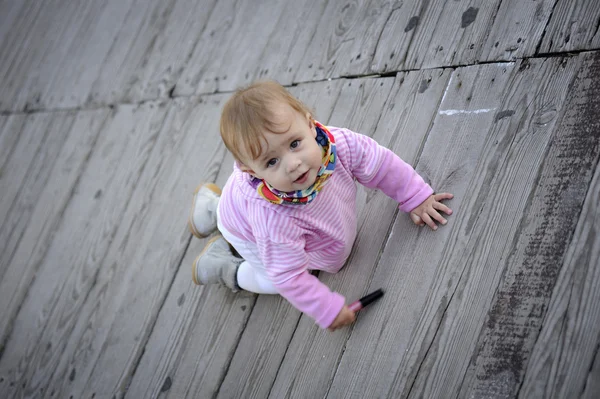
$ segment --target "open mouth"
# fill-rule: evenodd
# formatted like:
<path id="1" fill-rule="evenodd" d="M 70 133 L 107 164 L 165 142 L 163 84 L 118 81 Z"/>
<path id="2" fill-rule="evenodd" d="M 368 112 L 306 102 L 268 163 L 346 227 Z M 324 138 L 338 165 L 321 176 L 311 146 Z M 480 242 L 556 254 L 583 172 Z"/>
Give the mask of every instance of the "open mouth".
<path id="1" fill-rule="evenodd" d="M 308 177 L 308 171 L 304 173 L 303 173 L 300 177 L 293 182 L 296 184 L 301 184 L 305 183 Z"/>

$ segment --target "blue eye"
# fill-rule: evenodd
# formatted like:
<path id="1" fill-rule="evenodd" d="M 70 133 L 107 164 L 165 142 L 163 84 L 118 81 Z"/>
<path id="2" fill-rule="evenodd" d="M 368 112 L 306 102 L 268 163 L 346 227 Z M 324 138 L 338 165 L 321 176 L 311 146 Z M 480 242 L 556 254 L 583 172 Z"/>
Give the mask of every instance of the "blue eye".
<path id="1" fill-rule="evenodd" d="M 277 164 L 277 159 L 275 158 L 270 159 L 267 163 L 267 167 L 269 167 L 273 166 Z"/>
<path id="2" fill-rule="evenodd" d="M 300 141 L 298 140 L 294 140 L 290 145 L 291 148 L 294 149 L 298 147 L 300 143 Z"/>

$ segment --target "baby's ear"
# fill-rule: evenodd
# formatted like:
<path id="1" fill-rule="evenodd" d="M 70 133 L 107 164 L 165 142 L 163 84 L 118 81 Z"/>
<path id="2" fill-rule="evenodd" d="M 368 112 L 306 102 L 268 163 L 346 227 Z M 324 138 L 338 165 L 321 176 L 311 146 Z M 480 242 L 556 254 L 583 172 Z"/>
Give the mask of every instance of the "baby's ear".
<path id="1" fill-rule="evenodd" d="M 315 126 L 315 124 L 313 116 L 308 112 L 306 113 L 306 117 L 309 123 L 310 128 L 316 127 Z"/>
<path id="2" fill-rule="evenodd" d="M 250 174 L 254 176 L 255 176 L 255 172 L 252 169 L 241 163 L 239 163 L 239 167 L 242 171 Z"/>

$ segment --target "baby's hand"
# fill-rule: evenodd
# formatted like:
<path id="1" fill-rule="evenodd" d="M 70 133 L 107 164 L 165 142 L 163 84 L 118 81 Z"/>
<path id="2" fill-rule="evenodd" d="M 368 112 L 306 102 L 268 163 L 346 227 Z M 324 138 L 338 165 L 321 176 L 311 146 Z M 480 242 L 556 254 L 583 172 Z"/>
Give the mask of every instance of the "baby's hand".
<path id="1" fill-rule="evenodd" d="M 339 328 L 343 327 L 350 324 L 354 322 L 356 318 L 355 312 L 351 310 L 345 305 L 337 316 L 333 322 L 328 328 L 329 331 L 334 331 Z"/>
<path id="2" fill-rule="evenodd" d="M 417 207 L 410 212 L 411 221 L 420 226 L 427 224 L 432 230 L 437 230 L 437 226 L 433 219 L 444 225 L 448 222 L 438 211 L 442 211 L 448 215 L 452 215 L 452 210 L 440 202 L 439 201 L 446 199 L 452 199 L 453 195 L 449 193 L 442 193 L 438 194 L 433 194 Z"/>

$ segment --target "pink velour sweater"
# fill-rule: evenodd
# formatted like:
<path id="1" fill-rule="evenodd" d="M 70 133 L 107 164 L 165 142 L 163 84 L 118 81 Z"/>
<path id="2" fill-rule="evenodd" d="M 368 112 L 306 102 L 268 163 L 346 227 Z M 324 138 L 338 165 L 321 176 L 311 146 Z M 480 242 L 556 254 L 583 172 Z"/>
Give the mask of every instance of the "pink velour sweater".
<path id="1" fill-rule="evenodd" d="M 280 294 L 298 309 L 313 318 L 321 328 L 328 328 L 345 304 L 345 298 L 337 292 L 333 292 L 316 277 L 310 274 L 309 270 L 322 270 L 333 274 L 342 268 L 350 252 L 357 233 L 356 194 L 355 180 L 367 187 L 379 189 L 399 203 L 400 210 L 408 212 L 415 208 L 434 192 L 413 169 L 392 152 L 368 137 L 342 128 L 328 127 L 335 139 L 338 157 L 334 171 L 324 187 L 309 205 L 275 205 L 261 198 L 252 184 L 252 177 L 234 165 L 234 171 L 224 187 L 219 206 L 221 222 L 228 231 L 241 239 L 255 243 L 261 259 L 269 277 Z"/>

